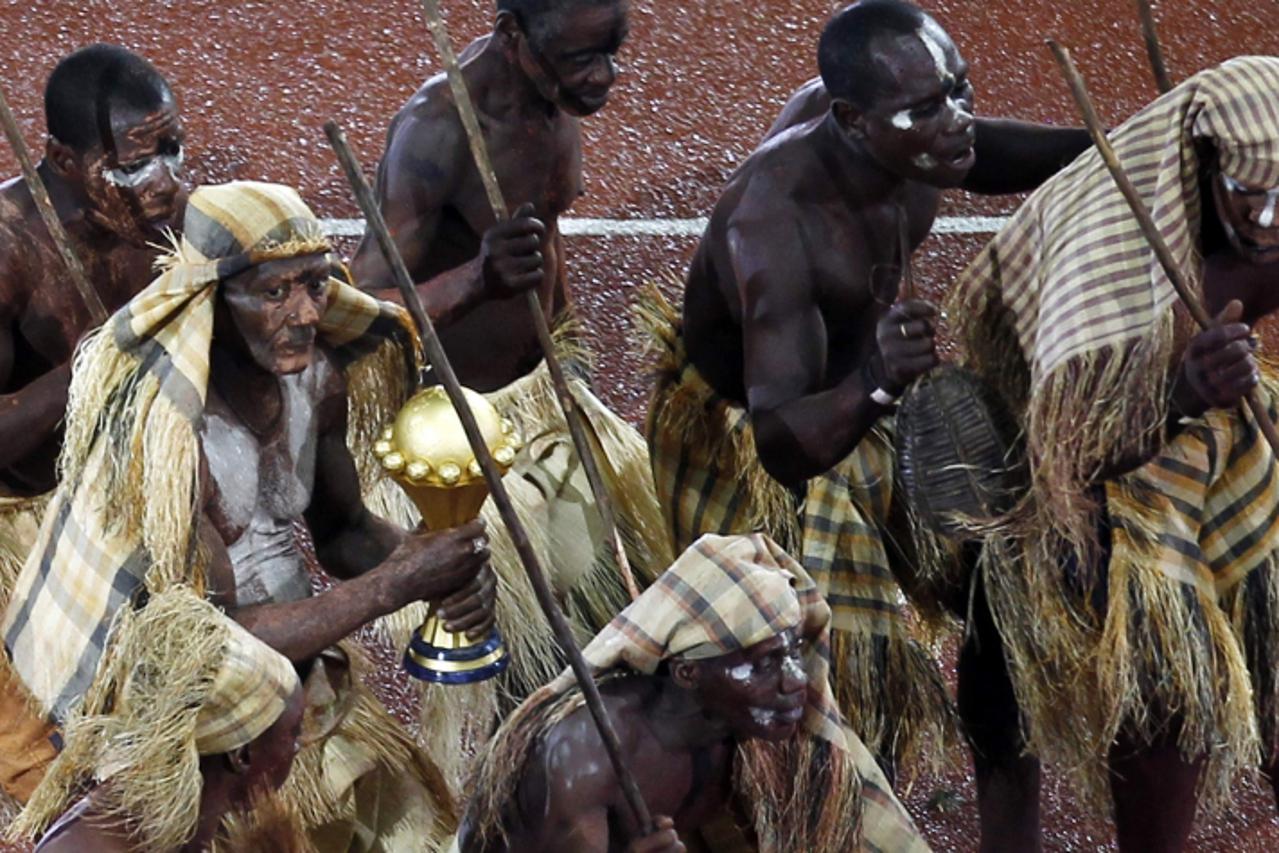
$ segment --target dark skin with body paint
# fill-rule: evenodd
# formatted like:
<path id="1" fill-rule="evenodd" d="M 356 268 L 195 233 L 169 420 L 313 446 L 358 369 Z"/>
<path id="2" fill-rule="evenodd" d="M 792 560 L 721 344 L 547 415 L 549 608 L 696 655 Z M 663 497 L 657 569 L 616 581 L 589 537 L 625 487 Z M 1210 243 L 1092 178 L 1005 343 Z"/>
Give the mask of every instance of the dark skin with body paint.
<path id="1" fill-rule="evenodd" d="M 759 149 L 736 171 L 718 202 L 691 265 L 684 302 L 684 337 L 690 360 L 721 396 L 750 408 L 760 462 L 779 482 L 796 487 L 844 459 L 886 410 L 869 397 L 877 387 L 894 394 L 937 363 L 934 345 L 936 308 L 922 299 L 895 302 L 901 262 L 899 210 L 905 211 L 910 252 L 928 235 L 945 188 L 965 186 L 975 170 L 1003 176 L 971 186 L 985 192 L 1014 192 L 1032 187 L 1065 164 L 1089 144 L 1083 131 L 974 119 L 966 64 L 948 38 L 936 28 L 947 62 L 943 76 L 919 37 L 886 35 L 871 42 L 888 82 L 864 111 L 838 98 L 833 104 L 818 82 L 799 91 Z M 1001 159 L 1014 147 L 1026 156 L 1014 162 Z M 997 169 L 979 170 L 973 164 L 998 159 Z M 897 115 L 909 115 L 909 128 L 893 123 Z"/>
<path id="2" fill-rule="evenodd" d="M 73 284 L 21 177 L 0 186 L 0 493 L 27 495 L 48 491 L 54 484 L 54 465 L 60 444 L 60 422 L 65 411 L 70 362 L 76 343 L 91 326 L 90 315 Z M 161 242 L 163 228 L 180 223 L 186 192 L 167 167 L 156 168 L 142 185 L 132 188 L 111 185 L 103 175 L 104 169 L 128 169 L 181 149 L 183 130 L 171 94 L 157 111 L 143 115 L 123 108 L 111 111 L 114 153 L 97 144 L 79 153 L 51 138 L 38 169 L 76 254 L 109 312 L 121 306 L 152 279 L 157 250 L 146 242 Z"/>
<path id="3" fill-rule="evenodd" d="M 251 807 L 255 794 L 280 788 L 287 777 L 298 749 L 304 710 L 303 692 L 299 688 L 289 699 L 281 716 L 257 738 L 234 752 L 200 757 L 202 781 L 201 798 L 195 833 L 189 841 L 178 849 L 178 853 L 194 853 L 208 849 L 226 814 L 232 811 L 246 811 Z M 130 836 L 131 828 L 128 821 L 120 822 L 110 816 L 103 801 L 110 796 L 110 781 L 95 788 L 69 810 L 74 817 L 61 823 L 36 846 L 35 853 L 145 853 Z"/>
<path id="4" fill-rule="evenodd" d="M 655 833 L 633 840 L 637 828 L 587 710 L 576 710 L 552 729 L 533 750 L 515 793 L 507 847 L 482 851 L 563 851 L 567 853 L 681 853 L 685 848 L 679 838 L 731 808 L 733 758 L 737 741 L 749 738 L 783 740 L 796 734 L 807 697 L 807 683 L 795 631 L 787 631 L 733 654 L 699 661 L 672 659 L 667 670 L 654 675 L 605 680 L 600 686 L 605 705 L 620 738 L 623 754 L 658 825 Z M 462 853 L 480 853 L 465 823 L 458 835 Z"/>
<path id="5" fill-rule="evenodd" d="M 1205 200 L 1200 244 L 1203 260 L 1204 307 L 1215 319 L 1214 328 L 1197 333 L 1189 343 L 1173 382 L 1168 429 L 1170 437 L 1182 429 L 1182 419 L 1198 417 L 1211 409 L 1236 410 L 1261 379 L 1252 336 L 1253 325 L 1279 308 L 1279 228 L 1262 225 L 1267 188 L 1230 189 L 1218 173 L 1211 150 L 1202 155 L 1201 197 Z M 974 750 L 983 851 L 1042 849 L 1039 820 L 1039 761 L 1026 753 L 1018 734 L 1018 710 L 1003 652 L 983 594 L 974 598 L 974 620 L 959 662 L 959 709 Z M 1193 824 L 1203 756 L 1184 757 L 1175 742 L 1179 721 L 1173 716 L 1166 737 L 1150 745 L 1135 742 L 1122 731 L 1109 752 L 1110 778 L 1119 848 L 1125 851 L 1180 851 L 1186 847 Z M 1279 803 L 1279 744 L 1264 744 L 1263 767 Z M 1136 468 L 1147 460 L 1130 460 L 1116 470 L 1102 472 L 1099 481 Z"/>
<path id="6" fill-rule="evenodd" d="M 347 444 L 347 393 L 341 370 L 333 369 L 316 405 L 317 433 L 314 484 L 304 518 L 313 534 L 320 563 L 329 574 L 343 581 L 328 591 L 297 601 L 239 607 L 228 549 L 244 532 L 230 519 L 212 476 L 204 475 L 204 512 L 200 533 L 212 559 L 208 573 L 211 596 L 248 630 L 295 663 L 302 664 L 374 619 L 421 599 L 440 603 L 447 628 L 481 638 L 492 628 L 495 582 L 488 564 L 487 544 L 480 521 L 438 533 L 406 532 L 373 515 L 363 504 L 353 459 Z M 280 377 L 305 371 L 315 359 L 333 359 L 325 347 L 316 343 L 316 328 L 328 302 L 329 261 L 323 254 L 266 262 L 219 284 L 210 374 L 210 405 L 239 418 L 257 438 L 263 459 L 290 452 Z"/>
<path id="7" fill-rule="evenodd" d="M 393 120 L 377 179 L 379 202 L 393 236 L 463 385 L 483 392 L 501 388 L 532 370 L 542 357 L 523 291 L 536 287 L 549 321 L 568 306 L 563 245 L 556 221 L 583 192 L 579 118 L 602 108 L 617 73 L 612 61 L 627 33 L 625 2 L 599 5 L 567 0 L 550 35 L 535 45 L 511 12 L 499 12 L 493 33 L 471 44 L 461 56 L 463 74 L 476 107 L 497 178 L 515 217 L 496 224 L 444 76 L 430 78 Z M 376 242 L 366 235 L 351 265 L 356 281 L 381 297 L 398 300 L 393 280 Z"/>

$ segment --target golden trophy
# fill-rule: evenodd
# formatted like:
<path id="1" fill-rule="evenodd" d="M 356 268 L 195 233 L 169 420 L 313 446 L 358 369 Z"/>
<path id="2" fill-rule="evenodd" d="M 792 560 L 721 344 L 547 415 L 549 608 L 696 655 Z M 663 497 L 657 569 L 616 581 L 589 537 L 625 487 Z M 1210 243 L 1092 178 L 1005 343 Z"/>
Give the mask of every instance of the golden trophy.
<path id="1" fill-rule="evenodd" d="M 416 505 L 428 530 L 445 530 L 476 519 L 489 493 L 479 465 L 475 459 L 459 419 L 442 387 L 436 386 L 419 391 L 402 408 L 393 424 L 385 428 L 373 449 L 382 466 Z M 481 642 L 447 631 L 432 606 L 425 622 L 417 629 L 404 657 L 404 667 L 413 676 L 433 683 L 466 684 L 484 680 L 504 671 L 510 659 L 497 629 Z M 509 469 L 521 444 L 513 424 L 500 416 L 486 397 L 467 389 L 463 389 L 487 446 L 502 474 Z"/>

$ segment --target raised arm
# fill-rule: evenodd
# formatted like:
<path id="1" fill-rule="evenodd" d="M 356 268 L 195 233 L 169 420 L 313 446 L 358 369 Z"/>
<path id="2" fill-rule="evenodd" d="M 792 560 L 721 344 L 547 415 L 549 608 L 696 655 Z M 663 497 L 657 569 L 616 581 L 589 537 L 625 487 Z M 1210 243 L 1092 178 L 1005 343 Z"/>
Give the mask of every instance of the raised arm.
<path id="1" fill-rule="evenodd" d="M 877 344 L 864 348 L 871 353 L 867 364 L 831 385 L 827 375 L 828 338 L 808 247 L 813 245 L 792 216 L 781 215 L 744 221 L 730 227 L 729 243 L 739 282 L 743 282 L 743 333 L 746 387 L 757 451 L 766 470 L 781 483 L 794 486 L 835 466 L 849 454 L 887 409 L 871 397 L 877 389 L 896 395 L 915 376 L 936 364 L 932 321 L 936 311 L 927 302 L 913 301 L 892 306 L 877 323 Z"/>
<path id="2" fill-rule="evenodd" d="M 1091 140 L 1086 129 L 1056 127 L 1010 119 L 978 118 L 976 122 L 975 164 L 964 180 L 963 188 L 972 192 L 991 195 L 1023 192 L 1032 190 L 1054 175 L 1091 146 Z"/>
<path id="3" fill-rule="evenodd" d="M 390 131 L 387 150 L 378 171 L 377 188 L 379 207 L 409 272 L 437 269 L 430 258 L 442 217 L 463 171 L 471 168 L 466 140 L 451 111 L 443 115 L 438 105 L 427 104 L 398 118 Z M 532 216 L 532 206 L 524 206 L 509 220 L 498 223 L 484 233 L 480 252 L 471 260 L 417 282 L 417 290 L 432 321 L 445 328 L 486 298 L 504 298 L 542 282 L 541 244 L 546 228 Z M 402 301 L 390 269 L 376 240 L 367 230 L 352 262 L 352 272 L 359 286 L 386 300 Z"/>

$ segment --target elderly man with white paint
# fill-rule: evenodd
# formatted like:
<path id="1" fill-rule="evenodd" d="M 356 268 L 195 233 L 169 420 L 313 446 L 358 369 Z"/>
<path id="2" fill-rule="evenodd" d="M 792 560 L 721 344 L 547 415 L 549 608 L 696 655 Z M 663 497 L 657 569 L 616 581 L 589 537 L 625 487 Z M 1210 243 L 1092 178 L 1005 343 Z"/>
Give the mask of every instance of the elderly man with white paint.
<path id="1" fill-rule="evenodd" d="M 992 193 L 1029 190 L 1074 158 L 1089 143 L 1083 131 L 975 118 L 967 64 L 941 26 L 918 8 L 898 0 L 863 0 L 836 13 L 823 32 L 818 53 L 822 82 L 799 91 L 765 142 L 734 174 L 715 207 L 690 269 L 682 313 L 661 304 L 651 314 L 659 347 L 659 375 L 648 424 L 655 480 L 675 548 L 681 549 L 704 533 L 766 532 L 803 561 L 834 609 L 833 682 L 851 726 L 889 769 L 927 744 L 944 743 L 951 713 L 935 662 L 909 634 L 900 582 L 911 593 L 914 565 L 901 501 L 893 495 L 893 403 L 910 381 L 935 365 L 935 307 L 922 299 L 897 298 L 903 264 L 932 228 L 943 189 L 961 187 Z"/>

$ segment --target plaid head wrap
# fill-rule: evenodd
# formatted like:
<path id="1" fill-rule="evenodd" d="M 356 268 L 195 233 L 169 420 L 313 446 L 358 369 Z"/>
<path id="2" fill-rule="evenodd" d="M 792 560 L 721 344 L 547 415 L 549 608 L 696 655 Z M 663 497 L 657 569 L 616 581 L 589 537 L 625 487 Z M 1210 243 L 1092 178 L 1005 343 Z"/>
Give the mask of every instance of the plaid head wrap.
<path id="1" fill-rule="evenodd" d="M 799 564 L 765 535 L 701 537 L 645 591 L 602 630 L 583 651 L 584 659 L 597 675 L 623 665 L 651 675 L 662 661 L 674 658 L 698 660 L 733 654 L 793 628 L 806 642 L 804 662 L 809 679 L 809 701 L 802 724 L 806 731 L 847 750 L 847 735 L 829 685 L 829 627 L 831 612 L 817 586 Z M 568 669 L 545 689 L 563 693 L 577 682 Z"/>
<path id="2" fill-rule="evenodd" d="M 997 385 L 1021 416 L 1026 429 L 1037 495 L 1053 510 L 1045 519 L 1072 538 L 1083 535 L 1077 523 L 1081 491 L 1105 463 L 1148 456 L 1160 439 L 1166 412 L 1167 377 L 1175 363 L 1174 290 L 1097 152 L 1092 149 L 1038 189 L 964 272 L 952 297 L 958 332 L 977 371 Z M 1248 185 L 1270 187 L 1279 184 L 1279 57 L 1242 57 L 1198 74 L 1147 106 L 1109 135 L 1116 153 L 1181 267 L 1194 282 L 1200 277 L 1199 251 L 1201 156 L 1209 144 L 1223 173 Z"/>
<path id="3" fill-rule="evenodd" d="M 198 543 L 200 440 L 208 382 L 217 285 L 222 280 L 267 261 L 330 252 L 316 218 L 293 189 L 273 184 L 237 182 L 200 188 L 189 197 L 181 240 L 157 264 L 160 275 L 81 345 L 73 367 L 59 486 L 32 552 L 22 571 L 1 628 L 13 665 L 44 713 L 67 727 L 66 766 L 73 754 L 92 764 L 107 754 L 101 749 L 72 743 L 75 732 L 104 729 L 79 725 L 84 718 L 121 711 L 139 726 L 134 733 L 140 742 L 169 736 L 176 751 L 191 743 L 203 755 L 226 751 L 252 741 L 278 717 L 298 681 L 290 662 L 203 602 L 205 555 Z M 376 300 L 333 276 L 319 337 L 334 349 L 349 375 L 352 435 L 372 436 L 404 397 L 413 364 L 412 327 L 403 309 Z M 150 670 L 169 676 L 149 679 L 148 701 L 131 704 L 168 707 L 183 721 L 168 727 L 156 723 L 154 709 L 141 716 L 123 708 L 123 697 L 140 682 L 122 673 L 132 655 L 149 646 L 138 637 L 163 635 L 164 660 L 151 655 Z M 191 602 L 186 611 L 200 625 L 188 647 L 155 616 L 157 600 L 176 600 Z M 73 773 L 100 772 L 99 764 L 51 772 L 48 787 L 75 783 Z M 183 714 L 197 696 L 200 714 Z M 131 763 L 116 756 L 112 766 Z M 197 644 L 195 635 L 215 640 Z"/>

